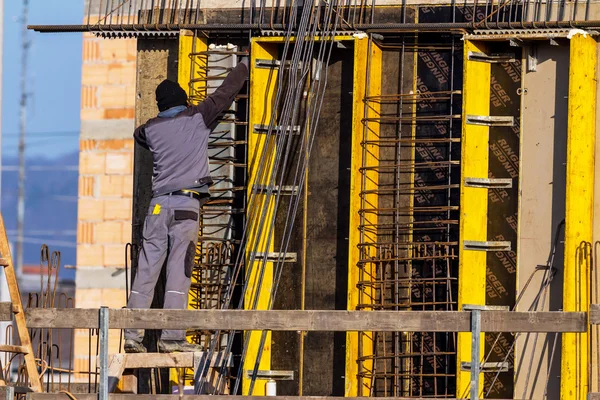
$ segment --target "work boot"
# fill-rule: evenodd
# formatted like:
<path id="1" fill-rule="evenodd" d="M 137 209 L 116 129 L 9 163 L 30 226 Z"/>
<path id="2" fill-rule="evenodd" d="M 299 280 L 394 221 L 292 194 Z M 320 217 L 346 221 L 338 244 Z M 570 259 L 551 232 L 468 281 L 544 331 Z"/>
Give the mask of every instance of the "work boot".
<path id="1" fill-rule="evenodd" d="M 160 340 L 158 344 L 158 349 L 160 353 L 188 352 L 201 352 L 202 350 L 201 346 L 196 344 L 192 344 L 185 340 Z"/>
<path id="2" fill-rule="evenodd" d="M 130 339 L 126 339 L 124 345 L 124 349 L 126 353 L 145 353 L 148 351 L 147 350 L 143 344 L 134 340 Z"/>

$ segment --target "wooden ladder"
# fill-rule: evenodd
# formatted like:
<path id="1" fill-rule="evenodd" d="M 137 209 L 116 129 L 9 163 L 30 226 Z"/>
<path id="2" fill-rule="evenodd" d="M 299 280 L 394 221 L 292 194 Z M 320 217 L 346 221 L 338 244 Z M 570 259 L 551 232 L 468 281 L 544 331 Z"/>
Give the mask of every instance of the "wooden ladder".
<path id="1" fill-rule="evenodd" d="M 0 213 L 0 264 L 4 269 L 12 304 L 12 312 L 13 312 L 17 330 L 21 345 L 20 346 L 10 345 L 0 345 L 0 352 L 7 352 L 24 355 L 26 367 L 29 379 L 31 383 L 31 389 L 35 392 L 42 392 L 42 386 L 34 355 L 31 339 L 26 324 L 26 320 L 17 279 L 12 259 L 8 240 L 2 215 Z M 4 386 L 8 383 L 1 381 L 0 386 Z"/>

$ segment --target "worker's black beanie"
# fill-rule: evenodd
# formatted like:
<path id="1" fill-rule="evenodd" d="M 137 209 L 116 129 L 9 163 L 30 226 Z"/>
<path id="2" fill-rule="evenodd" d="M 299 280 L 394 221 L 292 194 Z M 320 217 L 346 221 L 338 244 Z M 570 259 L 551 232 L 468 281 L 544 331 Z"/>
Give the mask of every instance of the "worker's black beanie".
<path id="1" fill-rule="evenodd" d="M 158 107 L 161 112 L 180 105 L 187 106 L 187 94 L 181 87 L 178 83 L 169 80 L 165 80 L 159 84 L 156 90 L 156 99 Z"/>

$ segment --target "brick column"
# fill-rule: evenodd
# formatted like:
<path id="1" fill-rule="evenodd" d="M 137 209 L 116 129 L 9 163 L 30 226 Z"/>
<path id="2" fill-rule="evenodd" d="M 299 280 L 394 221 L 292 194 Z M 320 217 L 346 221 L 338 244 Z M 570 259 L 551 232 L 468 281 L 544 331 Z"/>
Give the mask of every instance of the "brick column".
<path id="1" fill-rule="evenodd" d="M 80 145 L 76 293 L 75 305 L 79 308 L 97 308 L 101 306 L 119 308 L 125 305 L 125 273 L 120 273 L 125 264 L 125 245 L 131 241 L 132 194 L 133 188 L 133 156 L 134 144 L 133 137 L 136 91 L 136 68 L 137 46 L 135 39 L 102 39 L 86 33 L 83 40 L 81 127 Z M 77 331 L 75 341 L 75 371 L 87 371 L 89 361 L 89 336 L 87 331 Z M 111 331 L 111 352 L 118 352 L 119 331 Z M 96 348 L 96 337 L 92 337 L 92 353 Z M 76 377 L 87 380 L 87 376 L 78 373 Z M 92 367 L 97 361 L 92 358 Z"/>

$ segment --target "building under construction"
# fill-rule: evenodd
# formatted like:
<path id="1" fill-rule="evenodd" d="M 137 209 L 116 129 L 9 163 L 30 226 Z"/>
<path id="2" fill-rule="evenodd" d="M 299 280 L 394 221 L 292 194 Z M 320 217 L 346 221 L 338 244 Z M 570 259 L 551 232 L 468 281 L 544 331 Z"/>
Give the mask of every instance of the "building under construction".
<path id="1" fill-rule="evenodd" d="M 84 32 L 84 69 L 80 182 L 77 289 L 75 299 L 56 293 L 58 262 L 46 254 L 41 268 L 48 273 L 37 296 L 1 308 L 5 321 L 15 312 L 20 343 L 0 346 L 13 355 L 0 360 L 8 394 L 30 391 L 28 398 L 107 398 L 109 391 L 121 392 L 119 399 L 188 392 L 198 396 L 311 396 L 408 398 L 593 399 L 600 390 L 599 277 L 596 264 L 600 230 L 600 175 L 596 149 L 598 32 L 600 28 L 600 4 L 594 0 L 470 0 L 465 2 L 404 0 L 340 1 L 86 0 L 83 24 L 29 27 L 38 32 Z M 154 89 L 164 78 L 179 82 L 193 103 L 200 103 L 220 85 L 247 46 L 250 50 L 250 79 L 209 139 L 212 199 L 203 208 L 189 303 L 190 312 L 119 310 L 135 277 L 144 219 L 151 197 L 152 155 L 131 140 L 132 128 L 157 115 Z M 188 328 L 188 339 L 204 346 L 203 354 L 121 356 L 121 328 Z M 113 65 L 102 60 L 104 43 L 128 43 L 124 55 L 134 83 L 112 76 L 110 92 L 86 65 L 85 57 L 98 61 L 94 71 Z M 155 309 L 163 306 L 164 278 L 153 296 Z M 156 352 L 156 331 L 147 331 L 144 344 Z M 100 111 L 97 102 L 112 99 L 125 104 Z M 6 271 L 12 268 L 7 246 L 0 246 Z M 118 172 L 122 156 L 134 166 L 129 173 Z M 121 242 L 94 247 L 95 242 L 116 235 Z M 115 150 L 116 131 L 131 141 Z M 92 158 L 100 167 L 81 169 Z M 92 289 L 105 290 L 103 297 L 90 295 Z M 87 212 L 104 206 L 98 218 Z"/>

